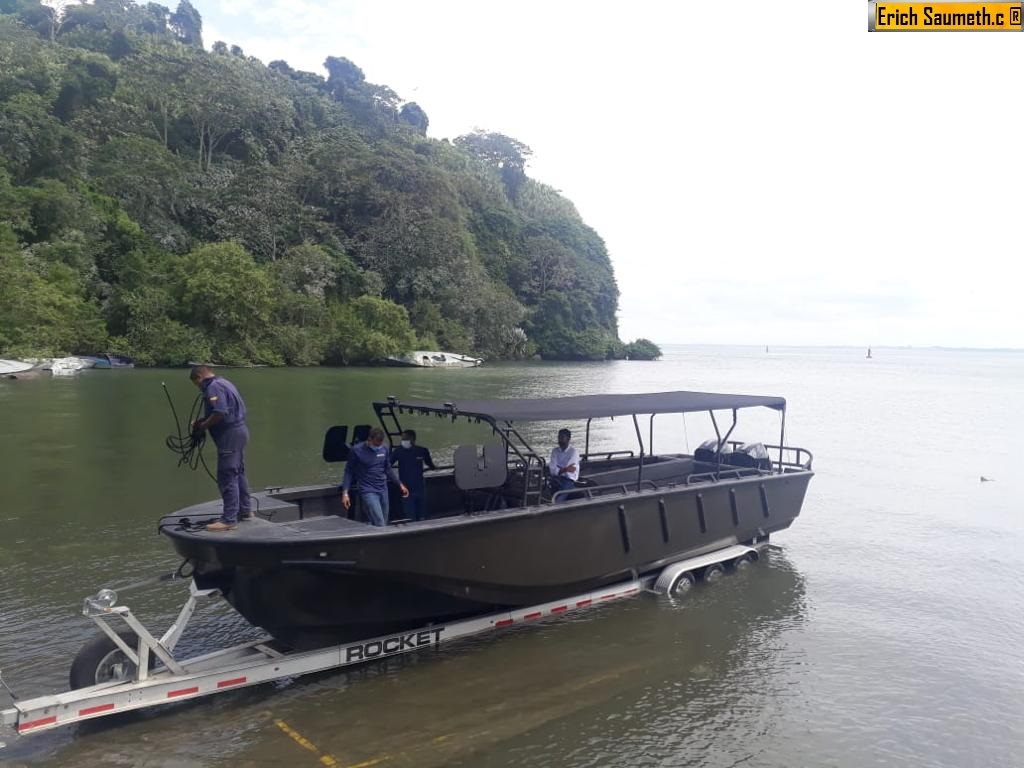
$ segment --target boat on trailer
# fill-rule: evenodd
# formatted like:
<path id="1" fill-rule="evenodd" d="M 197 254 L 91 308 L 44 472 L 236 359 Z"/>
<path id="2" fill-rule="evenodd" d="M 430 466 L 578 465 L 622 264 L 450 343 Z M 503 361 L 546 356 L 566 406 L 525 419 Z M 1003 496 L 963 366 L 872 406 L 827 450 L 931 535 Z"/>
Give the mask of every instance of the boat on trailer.
<path id="1" fill-rule="evenodd" d="M 159 529 L 192 568 L 199 588 L 219 590 L 238 613 L 288 647 L 303 650 L 541 603 L 655 573 L 669 563 L 737 544 L 753 545 L 790 526 L 799 513 L 810 478 L 812 457 L 805 449 L 785 446 L 784 398 L 695 392 L 668 392 L 533 399 L 444 402 L 382 400 L 372 406 L 390 442 L 399 437 L 408 416 L 433 416 L 476 422 L 490 428 L 490 440 L 454 447 L 454 464 L 425 476 L 431 518 L 416 522 L 403 520 L 378 528 L 343 510 L 337 485 L 273 488 L 254 495 L 255 517 L 227 533 L 209 533 L 204 526 L 219 516 L 219 500 L 183 509 L 160 520 Z M 547 459 L 524 438 L 523 423 L 585 421 L 587 426 L 577 487 L 555 491 L 549 486 Z M 689 454 L 651 452 L 656 417 L 708 411 L 717 436 L 710 445 Z M 741 410 L 758 407 L 781 413 L 779 445 L 745 444 L 731 439 Z M 633 419 L 638 449 L 590 452 L 590 430 L 593 420 L 624 416 Z M 348 428 L 333 428 L 325 444 L 325 458 L 344 460 Z M 715 412 L 732 413 L 724 435 Z M 649 418 L 649 439 L 645 446 L 639 418 Z M 397 492 L 392 488 L 391 510 L 401 509 Z"/>
<path id="2" fill-rule="evenodd" d="M 343 513 L 336 486 L 267 489 L 259 494 L 257 518 L 226 534 L 206 533 L 204 525 L 219 515 L 219 502 L 197 505 L 161 519 L 160 528 L 185 559 L 175 576 L 191 579 L 189 598 L 170 627 L 157 637 L 108 589 L 86 598 L 82 612 L 103 631 L 73 659 L 70 692 L 16 700 L 0 713 L 0 722 L 23 736 L 74 723 L 432 648 L 453 640 L 569 614 L 647 592 L 683 596 L 697 580 L 712 581 L 729 568 L 739 569 L 758 559 L 772 533 L 787 528 L 798 515 L 811 475 L 812 456 L 806 449 L 785 446 L 785 401 L 781 398 L 685 392 L 525 400 L 401 402 L 392 397 L 372 405 L 390 440 L 400 434 L 402 416 L 431 415 L 478 422 L 490 427 L 493 442 L 457 446 L 453 464 L 426 476 L 434 518 L 376 528 Z M 271 636 L 184 659 L 173 652 L 200 600 L 221 597 Z M 555 491 L 546 485 L 547 462 L 528 444 L 519 425 L 532 421 L 587 421 L 578 487 Z M 690 454 L 653 454 L 654 417 L 699 411 L 708 411 L 717 437 Z M 731 439 L 740 409 L 771 408 L 782 414 L 779 445 L 746 444 Z M 593 419 L 631 415 L 639 451 L 589 451 Z M 332 427 L 325 438 L 324 459 L 346 459 L 348 428 Z M 723 436 L 715 411 L 731 411 L 731 423 Z M 649 416 L 648 441 L 645 446 L 638 416 Z M 368 426 L 354 428 L 354 439 L 363 438 Z"/>

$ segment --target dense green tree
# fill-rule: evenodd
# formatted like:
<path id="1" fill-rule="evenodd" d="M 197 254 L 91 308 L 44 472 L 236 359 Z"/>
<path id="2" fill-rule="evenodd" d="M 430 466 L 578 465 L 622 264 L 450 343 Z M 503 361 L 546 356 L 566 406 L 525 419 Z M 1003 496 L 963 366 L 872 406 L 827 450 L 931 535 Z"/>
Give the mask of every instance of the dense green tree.
<path id="1" fill-rule="evenodd" d="M 410 102 L 403 105 L 399 113 L 400 120 L 416 129 L 420 134 L 425 136 L 429 125 L 429 120 L 425 112 L 419 105 L 414 102 Z"/>
<path id="2" fill-rule="evenodd" d="M 643 337 L 624 345 L 623 353 L 626 358 L 632 360 L 656 360 L 662 356 L 661 349 L 653 342 Z"/>
<path id="3" fill-rule="evenodd" d="M 170 27 L 176 34 L 181 41 L 187 45 L 202 48 L 202 20 L 198 11 L 186 0 L 180 0 L 176 10 L 169 18 Z"/>
<path id="4" fill-rule="evenodd" d="M 136 355 L 142 362 L 166 364 L 197 360 L 302 364 L 374 362 L 421 344 L 497 358 L 538 354 L 546 358 L 591 359 L 651 354 L 641 340 L 626 348 L 617 337 L 618 292 L 605 244 L 565 197 L 525 175 L 530 148 L 505 134 L 478 131 L 450 142 L 429 139 L 427 114 L 385 85 L 370 83 L 354 61 L 329 56 L 322 74 L 297 71 L 281 60 L 265 66 L 226 41 L 202 49 L 202 18 L 187 0 L 171 11 L 162 4 L 112 0 L 76 3 L 0 0 L 0 227 L 4 231 L 1 351 L 86 352 L 105 343 Z"/>
<path id="5" fill-rule="evenodd" d="M 331 358 L 338 362 L 361 364 L 380 362 L 390 355 L 398 355 L 412 348 L 416 340 L 405 308 L 386 300 L 368 296 L 363 296 L 343 304 L 333 304 L 331 312 L 335 330 L 329 349 Z"/>
<path id="6" fill-rule="evenodd" d="M 234 363 L 250 361 L 271 362 L 275 356 L 266 343 L 271 324 L 274 307 L 273 285 L 266 270 L 255 263 L 251 255 L 236 243 L 218 243 L 202 246 L 177 260 L 173 276 L 174 295 L 183 319 L 211 340 L 215 358 Z"/>

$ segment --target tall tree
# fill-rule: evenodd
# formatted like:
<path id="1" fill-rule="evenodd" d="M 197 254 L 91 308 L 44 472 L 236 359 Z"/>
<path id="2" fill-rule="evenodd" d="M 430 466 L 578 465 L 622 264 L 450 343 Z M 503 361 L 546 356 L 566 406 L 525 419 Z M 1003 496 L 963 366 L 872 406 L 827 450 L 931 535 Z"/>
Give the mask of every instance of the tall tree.
<path id="1" fill-rule="evenodd" d="M 202 48 L 202 20 L 200 14 L 188 0 L 180 0 L 176 10 L 169 18 L 170 26 L 181 41 L 187 45 Z"/>

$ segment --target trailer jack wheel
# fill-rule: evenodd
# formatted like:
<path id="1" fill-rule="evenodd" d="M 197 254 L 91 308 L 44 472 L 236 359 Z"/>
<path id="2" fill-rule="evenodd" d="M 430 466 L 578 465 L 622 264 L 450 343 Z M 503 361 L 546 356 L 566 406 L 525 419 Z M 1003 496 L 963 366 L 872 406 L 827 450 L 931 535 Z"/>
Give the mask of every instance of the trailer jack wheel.
<path id="1" fill-rule="evenodd" d="M 103 634 L 94 638 L 82 647 L 74 659 L 71 666 L 69 680 L 71 689 L 75 690 L 103 683 L 132 680 L 136 672 L 136 665 L 130 661 L 121 649 L 107 635 Z M 125 631 L 117 634 L 131 648 L 137 647 L 138 639 L 133 632 Z M 149 669 L 153 668 L 156 659 L 149 655 Z"/>

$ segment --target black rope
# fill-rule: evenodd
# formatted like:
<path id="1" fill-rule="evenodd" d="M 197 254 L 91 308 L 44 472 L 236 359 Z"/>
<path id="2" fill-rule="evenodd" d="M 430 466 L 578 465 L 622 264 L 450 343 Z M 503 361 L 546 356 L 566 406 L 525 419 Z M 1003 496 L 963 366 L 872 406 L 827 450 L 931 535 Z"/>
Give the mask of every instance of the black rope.
<path id="1" fill-rule="evenodd" d="M 202 450 L 206 441 L 205 431 L 193 430 L 192 426 L 199 417 L 202 406 L 202 393 L 199 394 L 193 402 L 186 424 L 189 429 L 187 435 L 183 434 L 182 424 L 179 419 L 173 402 L 165 383 L 161 383 L 171 409 L 177 434 L 167 436 L 165 443 L 169 450 L 179 456 L 177 467 L 184 465 L 195 471 L 201 463 L 210 478 L 216 483 L 216 478 L 208 467 L 202 454 Z"/>

